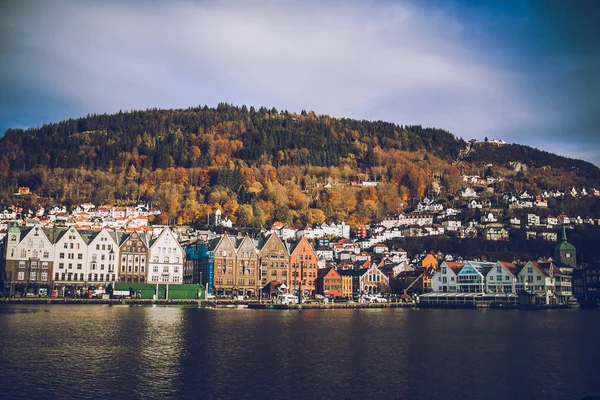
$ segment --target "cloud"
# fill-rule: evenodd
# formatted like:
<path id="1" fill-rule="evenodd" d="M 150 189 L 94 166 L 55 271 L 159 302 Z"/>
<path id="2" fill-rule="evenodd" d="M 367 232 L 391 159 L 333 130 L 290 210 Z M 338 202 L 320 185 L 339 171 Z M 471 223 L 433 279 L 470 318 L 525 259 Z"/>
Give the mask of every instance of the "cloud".
<path id="1" fill-rule="evenodd" d="M 543 133 L 568 123 L 568 116 L 550 112 L 565 100 L 537 99 L 529 89 L 543 87 L 544 79 L 533 85 L 528 74 L 501 59 L 502 55 L 484 47 L 491 42 L 483 36 L 471 37 L 482 28 L 472 23 L 457 9 L 444 9 L 428 3 L 280 1 L 232 2 L 109 2 L 25 2 L 29 7 L 7 10 L 2 21 L 2 33 L 11 38 L 1 45 L 11 61 L 3 62 L 2 70 L 9 95 L 1 101 L 0 116 L 4 121 L 8 112 L 13 114 L 34 95 L 44 107 L 38 124 L 67 117 L 129 109 L 186 107 L 201 104 L 215 105 L 221 101 L 299 111 L 305 109 L 336 116 L 387 120 L 402 124 L 419 124 L 447 129 L 467 139 L 487 136 L 522 142 L 523 132 Z M 20 100 L 14 92 L 27 93 Z M 35 117 L 28 111 L 24 119 Z M 48 108 L 48 98 L 55 106 Z"/>

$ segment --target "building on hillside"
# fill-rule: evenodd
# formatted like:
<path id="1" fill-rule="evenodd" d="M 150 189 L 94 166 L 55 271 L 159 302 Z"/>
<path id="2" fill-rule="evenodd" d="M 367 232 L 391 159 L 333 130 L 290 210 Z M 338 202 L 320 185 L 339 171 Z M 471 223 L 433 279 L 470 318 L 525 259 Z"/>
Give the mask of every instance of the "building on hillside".
<path id="1" fill-rule="evenodd" d="M 436 257 L 432 254 L 427 254 L 421 261 L 420 263 L 422 267 L 428 267 L 430 266 L 437 270 L 438 265 L 438 261 Z"/>

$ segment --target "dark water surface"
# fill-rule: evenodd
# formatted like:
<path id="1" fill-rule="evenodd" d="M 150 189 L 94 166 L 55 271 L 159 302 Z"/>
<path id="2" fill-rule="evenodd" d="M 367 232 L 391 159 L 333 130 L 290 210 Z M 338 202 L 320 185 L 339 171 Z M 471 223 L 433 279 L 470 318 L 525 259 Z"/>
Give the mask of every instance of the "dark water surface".
<path id="1" fill-rule="evenodd" d="M 0 310 L 0 398 L 95 398 L 324 399 L 578 399 L 588 392 L 600 392 L 600 311 L 439 310 L 384 309 L 279 311 L 273 310 L 203 309 L 180 307 L 165 307 L 70 305 L 1 305 Z"/>

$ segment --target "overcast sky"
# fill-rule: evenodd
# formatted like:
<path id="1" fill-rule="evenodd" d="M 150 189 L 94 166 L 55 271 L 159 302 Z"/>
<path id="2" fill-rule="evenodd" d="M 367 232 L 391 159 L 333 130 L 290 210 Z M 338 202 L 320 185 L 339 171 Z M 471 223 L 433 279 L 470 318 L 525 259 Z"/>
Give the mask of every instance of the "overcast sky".
<path id="1" fill-rule="evenodd" d="M 297 112 L 304 109 L 334 116 L 387 121 L 443 128 L 464 139 L 499 139 L 528 145 L 600 164 L 600 1 L 567 0 L 517 1 L 453 1 L 431 0 L 407 1 L 249 1 L 59 1 L 0 1 L 0 133 L 11 127 L 28 127 L 93 113 L 110 113 L 122 110 L 154 108 L 183 108 L 200 105 L 216 106 L 219 102 L 271 107 Z"/>

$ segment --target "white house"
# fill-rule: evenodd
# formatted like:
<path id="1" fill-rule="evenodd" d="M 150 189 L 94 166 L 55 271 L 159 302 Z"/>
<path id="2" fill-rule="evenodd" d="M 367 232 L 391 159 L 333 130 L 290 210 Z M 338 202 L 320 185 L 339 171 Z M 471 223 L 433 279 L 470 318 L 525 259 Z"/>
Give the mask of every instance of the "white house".
<path id="1" fill-rule="evenodd" d="M 72 227 L 68 229 L 61 231 L 55 244 L 54 265 L 54 283 L 65 286 L 72 286 L 76 288 L 78 286 L 85 286 L 84 282 L 87 281 L 89 270 L 87 257 L 88 249 L 87 243 L 80 232 Z"/>
<path id="2" fill-rule="evenodd" d="M 478 197 L 477 193 L 472 188 L 468 187 L 460 191 L 460 193 L 461 197 L 466 198 L 474 198 Z"/>
<path id="3" fill-rule="evenodd" d="M 457 292 L 457 277 L 464 264 L 454 262 L 444 261 L 439 267 L 435 273 L 432 278 L 432 292 L 446 292 L 453 293 Z"/>
<path id="4" fill-rule="evenodd" d="M 486 282 L 485 278 L 491 268 L 492 269 L 496 263 L 468 261 L 462 268 L 457 277 L 457 291 L 463 293 L 485 293 L 485 288 Z"/>
<path id="5" fill-rule="evenodd" d="M 117 266 L 119 258 L 119 249 L 117 235 L 114 231 L 103 229 L 96 234 L 91 240 L 88 246 L 88 257 L 89 265 L 87 271 L 87 279 L 88 283 L 95 282 L 112 282 L 116 281 Z"/>
<path id="6" fill-rule="evenodd" d="M 520 271 L 519 267 L 513 263 L 498 261 L 495 266 L 490 269 L 486 276 L 487 293 L 516 293 L 517 276 Z"/>
<path id="7" fill-rule="evenodd" d="M 530 226 L 536 226 L 540 225 L 540 218 L 538 215 L 534 214 L 528 214 L 527 217 L 527 225 Z"/>
<path id="8" fill-rule="evenodd" d="M 169 228 L 165 228 L 155 241 L 153 241 L 150 247 L 149 255 L 148 283 L 159 282 L 166 283 L 168 282 L 178 284 L 183 283 L 183 267 L 185 252 L 179 244 L 174 234 Z"/>

